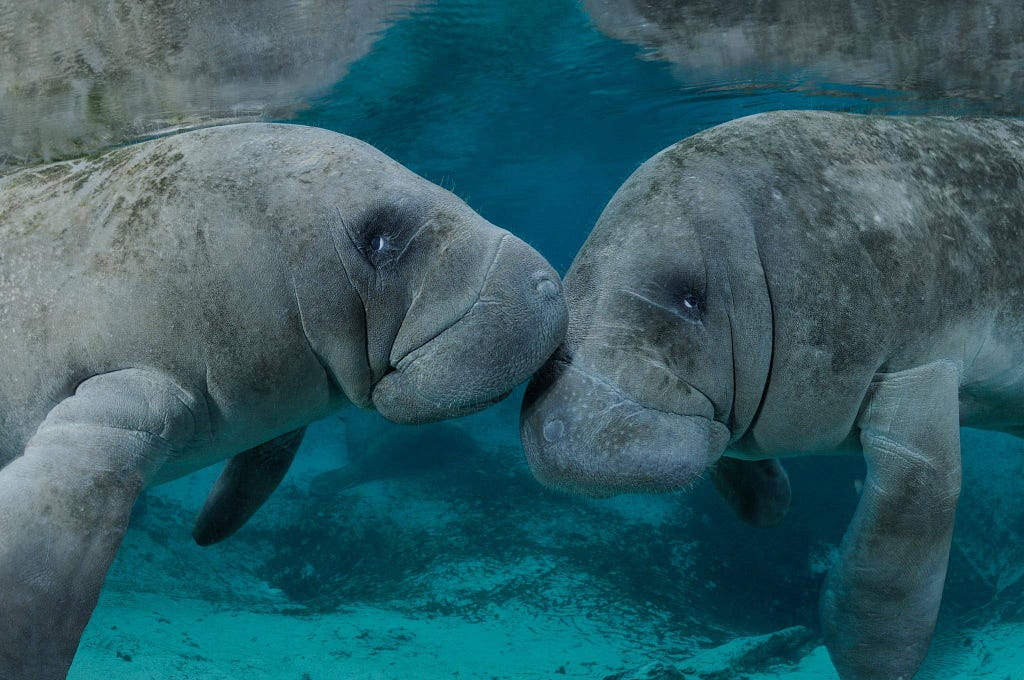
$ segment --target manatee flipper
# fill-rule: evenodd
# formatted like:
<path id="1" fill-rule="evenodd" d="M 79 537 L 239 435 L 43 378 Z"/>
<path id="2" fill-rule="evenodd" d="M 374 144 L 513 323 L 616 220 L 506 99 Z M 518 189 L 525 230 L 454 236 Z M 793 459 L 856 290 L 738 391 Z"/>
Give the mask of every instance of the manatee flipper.
<path id="1" fill-rule="evenodd" d="M 104 578 L 121 542 L 134 501 L 146 482 L 167 458 L 190 443 L 196 429 L 187 394 L 161 376 L 130 368 L 84 380 L 74 394 L 55 405 L 25 448 L 24 454 L 0 471 L 0 677 L 9 680 L 47 680 L 65 678 L 83 631 L 97 602 Z"/>
<path id="2" fill-rule="evenodd" d="M 244 525 L 247 520 L 256 512 L 275 490 L 287 472 L 301 444 L 306 427 L 302 427 L 246 451 L 231 458 L 216 481 L 201 510 L 194 525 L 193 536 L 197 544 L 205 546 L 224 540 Z"/>
<path id="3" fill-rule="evenodd" d="M 719 493 L 739 517 L 748 524 L 759 527 L 777 526 L 784 518 L 791 500 L 791 490 L 787 473 L 778 459 L 747 460 L 723 456 L 710 471 L 712 482 Z"/>
<path id="4" fill-rule="evenodd" d="M 871 384 L 859 423 L 867 471 L 860 502 L 840 547 L 839 560 L 827 577 L 821 599 L 826 645 L 841 677 L 859 680 L 912 678 L 926 654 L 936 621 L 945 578 L 961 478 L 958 403 L 959 369 L 949 361 L 937 361 L 915 369 L 877 376 Z"/>

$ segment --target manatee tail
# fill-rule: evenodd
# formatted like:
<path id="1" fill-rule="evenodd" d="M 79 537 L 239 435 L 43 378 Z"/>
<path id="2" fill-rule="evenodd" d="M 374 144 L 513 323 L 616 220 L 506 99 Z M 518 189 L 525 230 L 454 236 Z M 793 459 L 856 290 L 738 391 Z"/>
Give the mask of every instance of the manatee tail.
<path id="1" fill-rule="evenodd" d="M 317 496 L 328 496 L 359 485 L 367 480 L 358 468 L 360 466 L 350 465 L 345 466 L 324 472 L 314 477 L 310 484 L 310 493 Z"/>
<path id="2" fill-rule="evenodd" d="M 310 492 L 314 495 L 331 495 L 343 490 L 357 486 L 365 482 L 370 478 L 362 463 L 371 447 L 371 443 L 379 439 L 382 431 L 386 431 L 390 424 L 378 412 L 350 409 L 338 416 L 344 427 L 344 436 L 345 452 L 348 464 L 322 473 L 313 478 L 310 484 Z"/>

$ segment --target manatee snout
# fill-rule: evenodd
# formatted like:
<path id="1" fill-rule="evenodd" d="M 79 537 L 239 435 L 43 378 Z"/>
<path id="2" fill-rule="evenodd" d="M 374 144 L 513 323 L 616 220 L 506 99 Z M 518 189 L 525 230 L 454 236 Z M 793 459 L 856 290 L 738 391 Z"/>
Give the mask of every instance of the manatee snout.
<path id="1" fill-rule="evenodd" d="M 381 379 L 373 390 L 373 404 L 387 419 L 404 423 L 423 423 L 475 412 L 504 398 L 518 384 L 526 380 L 541 366 L 564 339 L 568 316 L 562 284 L 558 275 L 542 256 L 518 238 L 505 232 L 474 300 L 455 321 L 419 347 L 409 348 L 398 342 L 392 351 L 392 370 Z"/>
<path id="2" fill-rule="evenodd" d="M 524 401 L 521 416 L 521 435 L 528 462 L 536 478 L 549 487 L 594 496 L 610 496 L 618 493 L 671 491 L 688 487 L 722 454 L 729 439 L 728 429 L 707 415 L 686 415 L 659 410 L 641 404 L 601 377 L 575 366 L 561 355 L 550 360 L 529 385 Z"/>

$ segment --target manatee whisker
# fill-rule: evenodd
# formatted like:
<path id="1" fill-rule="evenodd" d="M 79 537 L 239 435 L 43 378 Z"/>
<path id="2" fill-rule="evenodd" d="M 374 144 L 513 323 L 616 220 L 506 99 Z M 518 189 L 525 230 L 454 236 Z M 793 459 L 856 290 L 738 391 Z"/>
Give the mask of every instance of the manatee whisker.
<path id="1" fill-rule="evenodd" d="M 632 289 L 621 289 L 622 293 L 636 298 L 649 305 L 681 319 L 692 324 L 692 320 L 671 307 L 659 303 Z"/>

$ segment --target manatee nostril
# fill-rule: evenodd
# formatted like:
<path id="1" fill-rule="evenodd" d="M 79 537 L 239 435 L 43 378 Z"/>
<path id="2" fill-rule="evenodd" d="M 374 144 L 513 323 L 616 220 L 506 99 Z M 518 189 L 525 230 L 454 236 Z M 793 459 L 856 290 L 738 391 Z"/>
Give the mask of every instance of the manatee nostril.
<path id="1" fill-rule="evenodd" d="M 554 418 L 549 420 L 544 424 L 542 432 L 546 442 L 551 443 L 555 443 L 563 438 L 565 430 L 565 426 L 563 420 L 556 418 Z"/>
<path id="2" fill-rule="evenodd" d="M 534 276 L 534 282 L 535 288 L 544 298 L 554 298 L 559 294 L 560 288 L 557 282 L 550 275 L 542 273 Z"/>

